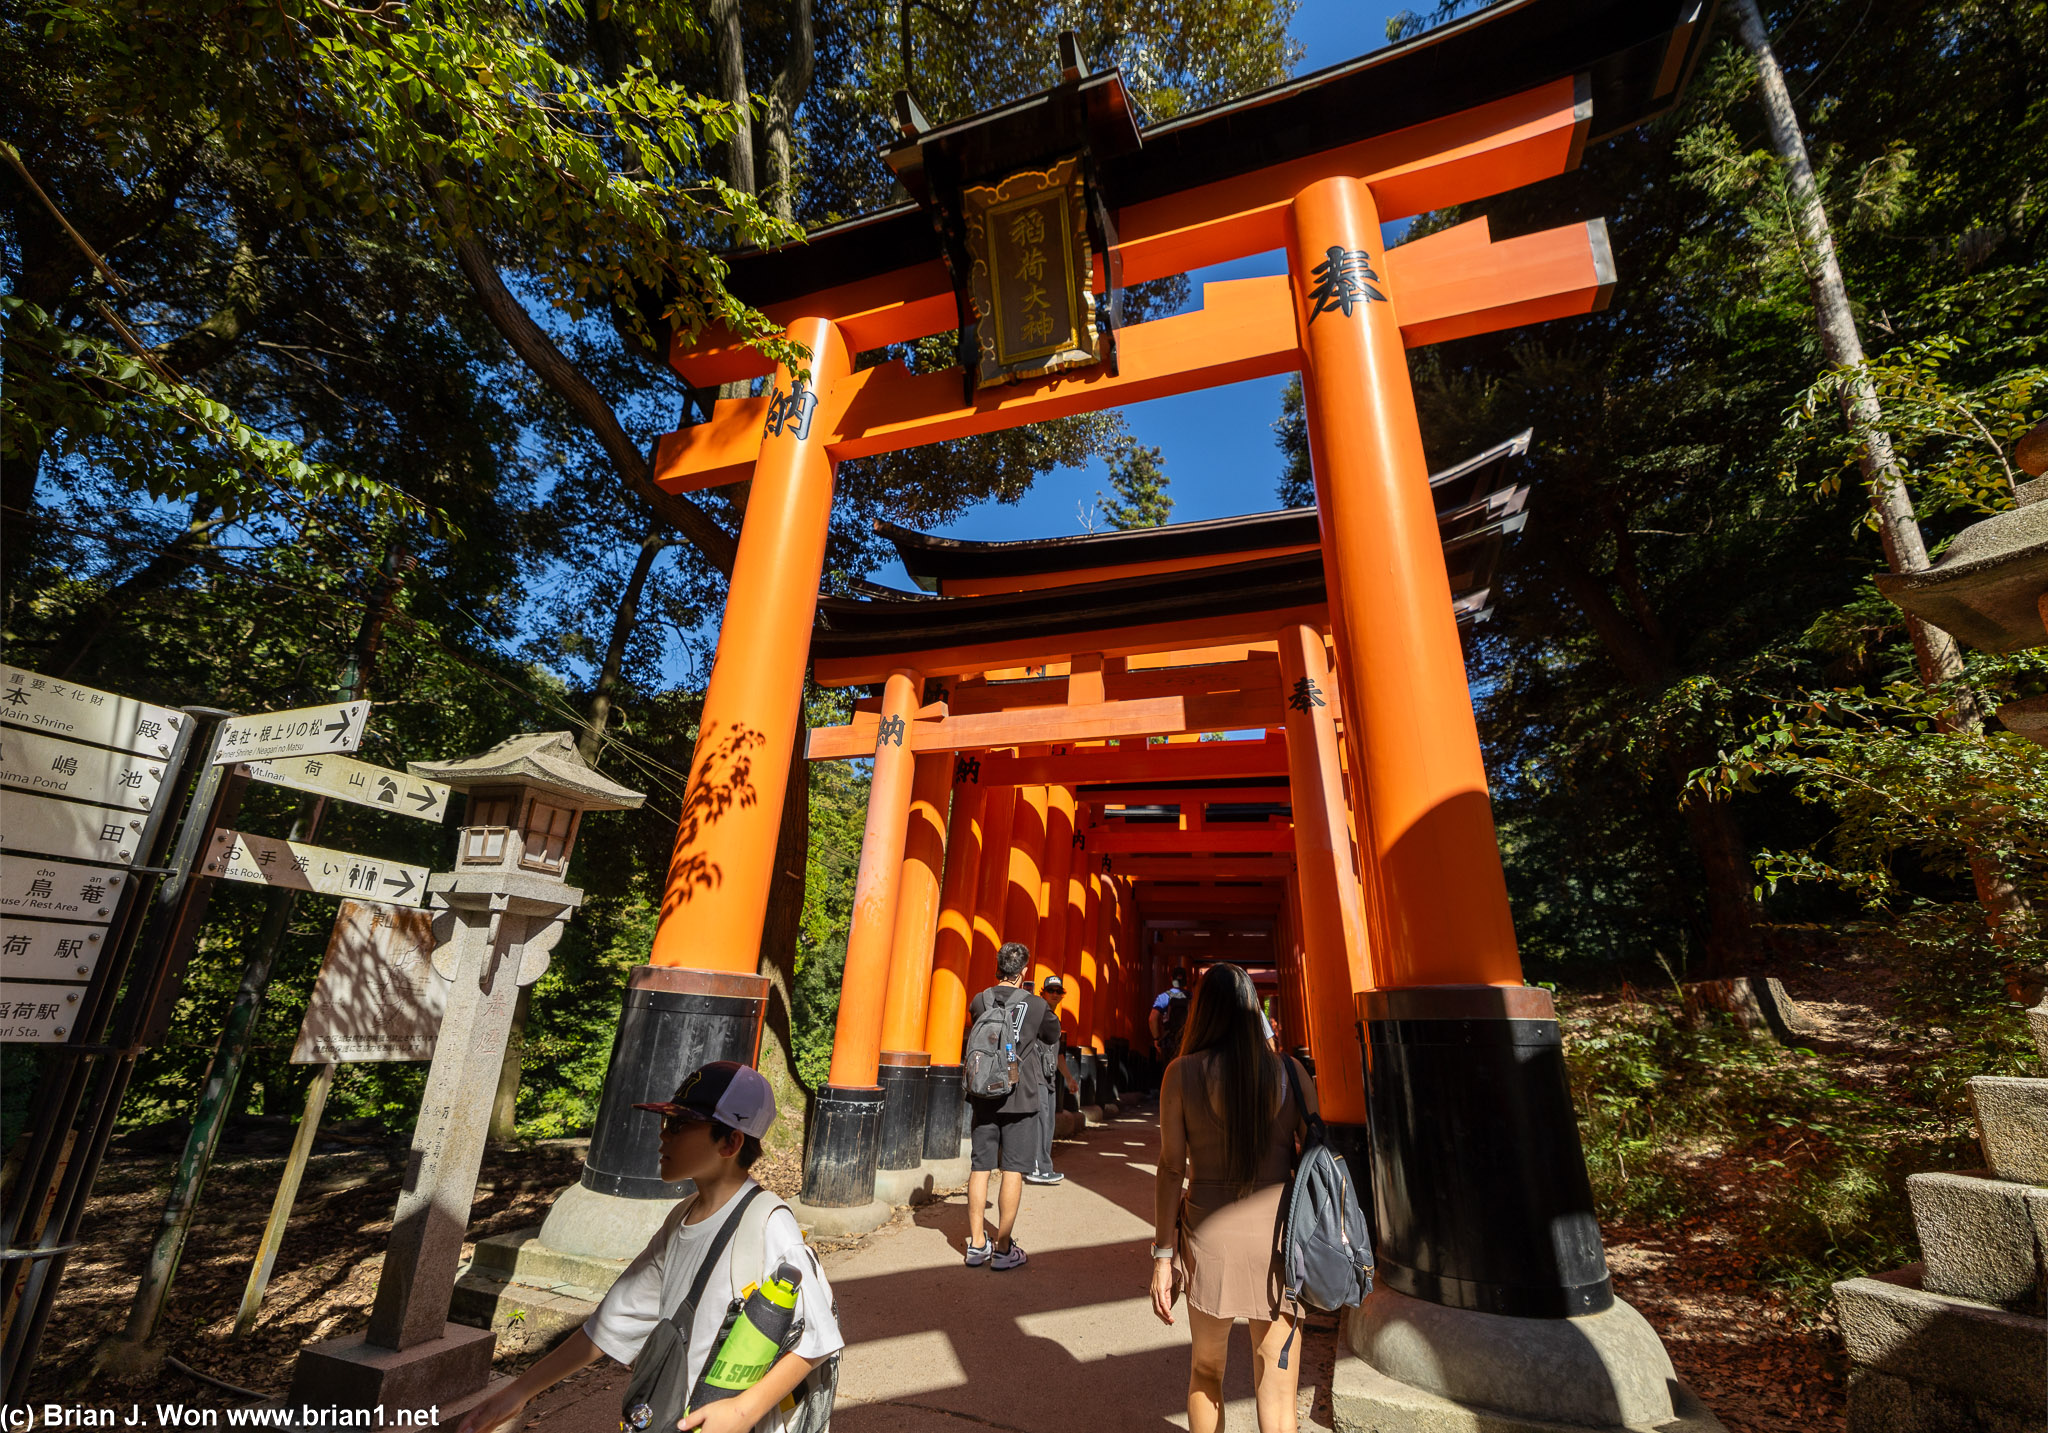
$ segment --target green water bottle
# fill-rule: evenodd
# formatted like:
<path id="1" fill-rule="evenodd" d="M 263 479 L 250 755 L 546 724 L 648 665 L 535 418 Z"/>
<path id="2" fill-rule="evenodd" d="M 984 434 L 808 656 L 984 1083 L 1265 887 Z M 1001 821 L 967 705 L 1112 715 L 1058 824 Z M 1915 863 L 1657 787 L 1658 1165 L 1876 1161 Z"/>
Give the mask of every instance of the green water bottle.
<path id="1" fill-rule="evenodd" d="M 692 1393 L 685 1413 L 744 1392 L 760 1380 L 780 1357 L 783 1342 L 793 1324 L 801 1270 L 784 1261 L 768 1281 L 750 1290 L 722 1345 L 702 1371 Z"/>

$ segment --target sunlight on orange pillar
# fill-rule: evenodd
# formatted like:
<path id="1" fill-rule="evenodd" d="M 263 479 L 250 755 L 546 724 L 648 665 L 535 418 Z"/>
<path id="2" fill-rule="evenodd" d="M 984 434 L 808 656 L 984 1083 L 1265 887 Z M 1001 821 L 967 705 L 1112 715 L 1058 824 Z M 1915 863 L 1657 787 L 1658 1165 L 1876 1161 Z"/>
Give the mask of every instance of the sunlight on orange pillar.
<path id="1" fill-rule="evenodd" d="M 1290 269 L 1303 362 L 1305 402 L 1347 729 L 1359 759 L 1361 836 L 1378 871 L 1384 932 L 1376 931 L 1373 976 L 1386 986 L 1462 983 L 1520 984 L 1521 974 L 1485 775 L 1409 377 L 1374 201 L 1366 185 L 1341 177 L 1316 182 L 1294 198 L 1290 228 Z"/>
<path id="2" fill-rule="evenodd" d="M 1097 877 L 1086 869 L 1084 852 L 1070 867 L 1067 915 L 1067 964 L 1074 974 L 1071 983 L 1079 1042 L 1102 1052 L 1106 1033 L 1102 1014 L 1106 1008 L 1103 965 L 1095 941 L 1096 911 L 1099 900 Z"/>
<path id="3" fill-rule="evenodd" d="M 940 893 L 953 759 L 951 752 L 930 752 L 917 755 L 904 847 L 881 1041 L 883 1051 L 915 1052 L 923 1049 Z"/>
<path id="4" fill-rule="evenodd" d="M 923 1047 L 933 1064 L 954 1065 L 961 1062 L 968 1000 L 974 991 L 967 982 L 973 941 L 974 910 L 982 863 L 983 844 L 984 788 L 970 782 L 954 784 L 945 853 L 945 873 L 936 932 Z"/>
<path id="5" fill-rule="evenodd" d="M 756 970 L 822 568 L 832 501 L 834 465 L 825 452 L 826 427 L 805 417 L 764 436 L 753 476 L 680 820 L 649 963 L 751 973 Z M 804 318 L 790 325 L 788 337 L 811 350 L 809 393 L 824 394 L 850 370 L 849 355 L 834 324 Z M 788 369 L 778 369 L 774 384 L 785 394 L 794 388 Z"/>
<path id="6" fill-rule="evenodd" d="M 828 1083 L 838 1087 L 870 1087 L 876 1085 L 879 1055 L 915 769 L 908 733 L 921 695 L 922 675 L 906 668 L 891 672 L 884 687 L 861 855 L 857 874 Z"/>
<path id="7" fill-rule="evenodd" d="M 1042 966 L 1046 974 L 1039 977 L 1041 990 L 1046 976 L 1061 975 L 1066 989 L 1059 1008 L 1071 1026 L 1079 995 L 1073 980 L 1067 978 L 1073 963 L 1067 948 L 1075 807 L 1073 790 L 1069 786 L 1048 786 L 1042 864 L 1044 900 L 1034 951 L 1034 969 Z"/>
<path id="8" fill-rule="evenodd" d="M 1037 948 L 1042 914 L 1041 862 L 1046 834 L 1047 788 L 1043 786 L 1018 787 L 1009 844 L 1007 893 L 1002 926 L 1004 942 L 1019 942 L 1033 948 L 1028 978 L 1041 983 L 1046 973 Z"/>
<path id="9" fill-rule="evenodd" d="M 1017 800 L 1017 788 L 1001 787 L 987 791 L 983 814 L 980 871 L 977 883 L 968 984 L 969 997 L 995 982 L 996 953 L 1004 938 L 1004 913 L 1008 890 L 1010 832 Z"/>

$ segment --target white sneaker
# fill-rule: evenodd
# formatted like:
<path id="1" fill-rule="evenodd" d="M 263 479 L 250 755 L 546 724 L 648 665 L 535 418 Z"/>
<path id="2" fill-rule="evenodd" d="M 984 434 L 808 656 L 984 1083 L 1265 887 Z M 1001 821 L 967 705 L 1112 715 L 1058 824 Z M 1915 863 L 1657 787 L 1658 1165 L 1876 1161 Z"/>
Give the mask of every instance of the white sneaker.
<path id="1" fill-rule="evenodd" d="M 990 1266 L 997 1270 L 1007 1270 L 1017 1268 L 1027 1262 L 1027 1255 L 1020 1245 L 1013 1240 L 1008 1250 L 994 1252 Z"/>
<path id="2" fill-rule="evenodd" d="M 985 1242 L 978 1245 L 970 1244 L 965 1245 L 964 1262 L 967 1267 L 977 1267 L 991 1262 L 992 1245 Z"/>

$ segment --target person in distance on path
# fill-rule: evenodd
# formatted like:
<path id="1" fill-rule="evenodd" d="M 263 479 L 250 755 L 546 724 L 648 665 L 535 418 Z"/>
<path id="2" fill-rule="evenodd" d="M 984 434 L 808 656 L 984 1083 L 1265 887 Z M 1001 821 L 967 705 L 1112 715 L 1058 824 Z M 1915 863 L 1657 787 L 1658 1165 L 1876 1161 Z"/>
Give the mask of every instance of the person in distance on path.
<path id="1" fill-rule="evenodd" d="M 1052 1151 L 1056 1130 L 1056 1117 L 1059 1106 L 1057 1088 L 1063 1080 L 1070 1092 L 1079 1095 L 1078 1081 L 1067 1065 L 1063 1033 L 1052 1045 L 1040 1047 L 1045 1064 L 1044 1085 L 1038 1122 L 1038 1143 L 1034 1169 L 1023 1177 L 1026 1183 L 1047 1186 L 1062 1184 L 1064 1177 L 1052 1165 Z M 1047 977 L 1043 987 L 1043 998 L 1056 1015 L 1064 992 L 1064 984 L 1061 976 L 1054 974 Z"/>
<path id="2" fill-rule="evenodd" d="M 1255 988 L 1243 968 L 1220 962 L 1204 971 L 1191 1004 L 1180 1054 L 1162 1076 L 1151 1295 L 1156 1316 L 1171 1325 L 1176 1297 L 1185 1292 L 1193 1340 L 1187 1400 L 1190 1433 L 1213 1433 L 1221 1427 L 1223 1383 L 1231 1325 L 1240 1317 L 1250 1321 L 1259 1433 L 1295 1433 L 1299 1350 L 1285 1370 L 1278 1366 L 1279 1352 L 1293 1332 L 1294 1315 L 1283 1306 L 1277 1243 L 1280 1205 L 1306 1119 L 1316 1111 L 1313 1085 L 1305 1071 L 1291 1061 L 1305 1110 L 1292 1095 L 1287 1064 L 1268 1047 Z"/>
<path id="3" fill-rule="evenodd" d="M 1020 988 L 1030 951 L 1024 945 L 1010 941 L 997 951 L 997 984 L 976 994 L 970 1002 L 967 1025 L 969 1043 L 978 1019 L 993 1006 L 1007 1010 L 1020 1000 L 1026 1003 L 1015 1053 L 1018 1078 L 1008 1094 L 998 1099 L 968 1097 L 971 1114 L 971 1162 L 967 1195 L 968 1223 L 964 1262 L 969 1267 L 988 1265 L 998 1270 L 1016 1269 L 1027 1261 L 1025 1252 L 1012 1237 L 1025 1175 L 1034 1169 L 1037 1157 L 1038 1114 L 1044 1094 L 1039 1050 L 1060 1040 L 1059 1020 L 1043 999 Z M 983 1239 L 988 1184 L 991 1173 L 999 1173 L 998 1226 L 992 1243 Z"/>

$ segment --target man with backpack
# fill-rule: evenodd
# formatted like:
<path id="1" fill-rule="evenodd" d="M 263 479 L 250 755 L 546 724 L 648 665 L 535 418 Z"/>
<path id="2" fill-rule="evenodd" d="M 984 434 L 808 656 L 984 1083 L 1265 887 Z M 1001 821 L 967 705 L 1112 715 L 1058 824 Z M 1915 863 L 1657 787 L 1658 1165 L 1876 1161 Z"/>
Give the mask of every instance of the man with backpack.
<path id="1" fill-rule="evenodd" d="M 776 1112 L 772 1089 L 758 1070 L 722 1060 L 692 1071 L 669 1102 L 634 1106 L 659 1115 L 660 1176 L 669 1181 L 694 1180 L 695 1192 L 678 1202 L 644 1250 L 628 1265 L 582 1328 L 520 1376 L 486 1398 L 466 1415 L 456 1433 L 484 1433 L 516 1423 L 528 1403 L 541 1392 L 606 1355 L 633 1367 L 622 1405 L 620 1427 L 638 1433 L 665 1433 L 677 1427 L 727 1433 L 814 1433 L 828 1424 L 842 1341 L 831 1288 L 786 1203 L 763 1190 L 748 1174 Z M 778 1277 L 796 1284 L 795 1312 L 777 1355 L 759 1375 L 699 1386 L 700 1376 L 727 1341 L 749 1288 Z M 695 1394 L 697 1405 L 684 1417 L 684 1406 Z"/>
<path id="2" fill-rule="evenodd" d="M 1169 988 L 1157 995 L 1149 1017 L 1149 1028 L 1154 1044 L 1156 1058 L 1162 1068 L 1178 1055 L 1188 1011 L 1187 970 L 1177 967 L 1171 974 Z"/>
<path id="3" fill-rule="evenodd" d="M 968 1191 L 968 1224 L 964 1263 L 969 1267 L 988 1265 L 998 1270 L 1015 1269 L 1026 1262 L 1025 1252 L 1012 1238 L 1025 1175 L 1037 1169 L 1038 1119 L 1045 1090 L 1046 1049 L 1056 1050 L 1060 1039 L 1059 1019 L 1043 999 L 1020 988 L 1030 951 L 1024 945 L 1010 941 L 997 951 L 997 984 L 973 996 L 963 1050 L 963 1080 L 971 1114 L 971 1158 Z M 999 1172 L 998 1226 L 992 1243 L 983 1238 L 989 1176 Z"/>

